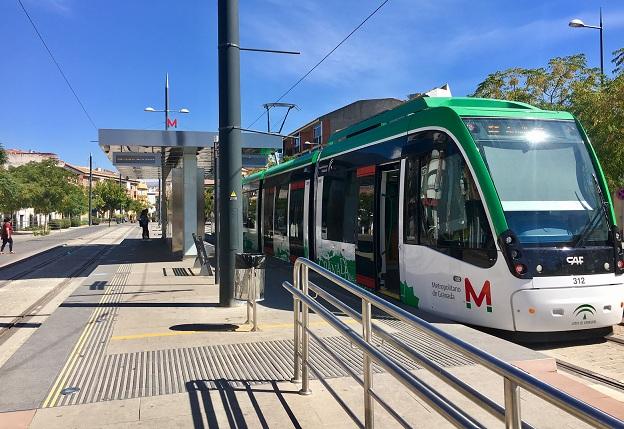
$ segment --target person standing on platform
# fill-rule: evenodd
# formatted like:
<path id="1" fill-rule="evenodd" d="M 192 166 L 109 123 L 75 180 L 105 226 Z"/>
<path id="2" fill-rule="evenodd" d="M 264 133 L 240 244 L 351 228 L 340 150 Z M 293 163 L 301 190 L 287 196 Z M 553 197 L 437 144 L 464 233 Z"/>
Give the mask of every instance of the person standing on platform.
<path id="1" fill-rule="evenodd" d="M 148 223 L 149 225 L 148 211 L 149 210 L 145 209 L 144 210 L 143 209 L 139 218 L 139 224 L 142 229 L 142 239 L 146 240 L 149 239 L 149 234 Z"/>
<path id="2" fill-rule="evenodd" d="M 13 248 L 13 229 L 10 217 L 9 219 L 7 216 L 4 220 L 0 234 L 0 236 L 2 239 L 2 245 L 0 249 L 0 254 L 4 254 L 4 250 L 7 243 L 9 244 L 9 250 L 12 255 L 14 253 Z"/>

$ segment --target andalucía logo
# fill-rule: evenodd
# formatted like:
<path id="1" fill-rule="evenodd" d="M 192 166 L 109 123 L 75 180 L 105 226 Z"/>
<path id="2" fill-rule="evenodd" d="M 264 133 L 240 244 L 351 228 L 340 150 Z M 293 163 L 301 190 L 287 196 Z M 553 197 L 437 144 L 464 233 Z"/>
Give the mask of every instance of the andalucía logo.
<path id="1" fill-rule="evenodd" d="M 472 301 L 479 308 L 485 299 L 486 303 L 486 312 L 492 312 L 492 308 L 491 293 L 490 284 L 489 280 L 486 280 L 479 294 L 477 295 L 468 278 L 465 278 L 465 294 L 466 308 L 472 308 Z"/>
<path id="2" fill-rule="evenodd" d="M 586 321 L 588 314 L 594 316 L 596 312 L 596 311 L 595 307 L 589 304 L 581 304 L 583 305 L 579 305 L 574 311 L 574 315 L 579 318 L 582 314 L 582 319 Z"/>

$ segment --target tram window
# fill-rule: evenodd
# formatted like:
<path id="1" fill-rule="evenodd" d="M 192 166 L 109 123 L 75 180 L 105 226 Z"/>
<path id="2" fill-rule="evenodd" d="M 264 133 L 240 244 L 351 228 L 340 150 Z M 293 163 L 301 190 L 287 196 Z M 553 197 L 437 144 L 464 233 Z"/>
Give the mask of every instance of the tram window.
<path id="1" fill-rule="evenodd" d="M 290 225 L 289 232 L 289 238 L 301 241 L 303 240 L 303 225 L 304 203 L 304 198 L 305 192 L 303 188 L 296 189 L 291 189 L 289 221 Z"/>
<path id="2" fill-rule="evenodd" d="M 420 244 L 446 250 L 451 256 L 461 259 L 474 259 L 474 252 L 458 252 L 457 249 L 494 249 L 493 239 L 484 208 L 473 177 L 462 155 L 452 140 L 442 133 L 437 137 L 432 150 L 420 158 L 420 223 Z M 414 233 L 409 224 L 417 214 L 408 207 L 407 214 L 406 236 L 414 238 Z M 470 261 L 478 265 L 487 264 L 488 259 L 486 254 L 479 262 Z M 408 176 L 407 185 L 413 186 L 415 178 Z M 408 163 L 408 175 L 415 164 Z"/>
<path id="3" fill-rule="evenodd" d="M 274 200 L 275 188 L 267 188 L 265 192 L 263 203 L 264 211 L 264 216 L 263 229 L 265 237 L 273 237 L 273 222 L 274 218 L 273 216 Z"/>
<path id="4" fill-rule="evenodd" d="M 258 192 L 256 189 L 251 191 L 245 192 L 243 194 L 243 219 L 244 227 L 251 229 L 256 229 L 257 210 Z"/>
<path id="5" fill-rule="evenodd" d="M 277 195 L 275 206 L 275 233 L 286 237 L 287 231 L 287 219 L 288 197 L 288 184 L 280 185 Z"/>
<path id="6" fill-rule="evenodd" d="M 329 175 L 325 176 L 323 182 L 322 213 L 321 219 L 322 227 L 322 238 L 328 240 L 349 243 L 354 243 L 356 212 L 358 201 L 357 186 L 355 180 L 355 170 L 345 175 L 345 177 L 333 177 Z"/>
<path id="7" fill-rule="evenodd" d="M 404 242 L 410 244 L 418 244 L 418 215 L 419 203 L 418 199 L 419 195 L 418 186 L 419 168 L 418 159 L 415 157 L 409 157 L 406 162 L 405 195 L 404 208 L 405 212 L 404 219 Z"/>

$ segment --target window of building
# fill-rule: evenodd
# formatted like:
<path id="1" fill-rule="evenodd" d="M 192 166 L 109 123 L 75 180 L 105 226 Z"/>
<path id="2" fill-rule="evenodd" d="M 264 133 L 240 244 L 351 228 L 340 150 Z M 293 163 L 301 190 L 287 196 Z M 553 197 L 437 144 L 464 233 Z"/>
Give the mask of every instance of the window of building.
<path id="1" fill-rule="evenodd" d="M 322 122 L 320 122 L 315 125 L 314 124 L 313 133 L 313 143 L 317 144 L 321 144 L 322 142 Z"/>
<path id="2" fill-rule="evenodd" d="M 330 175 L 324 176 L 323 183 L 322 210 L 322 227 L 321 231 L 323 239 L 348 243 L 354 243 L 356 214 L 358 201 L 357 184 L 355 180 L 355 170 L 346 174 L 338 175 Z"/>
<path id="3" fill-rule="evenodd" d="M 294 136 L 293 141 L 293 147 L 292 149 L 293 153 L 298 153 L 302 151 L 300 133 L 298 133 Z"/>

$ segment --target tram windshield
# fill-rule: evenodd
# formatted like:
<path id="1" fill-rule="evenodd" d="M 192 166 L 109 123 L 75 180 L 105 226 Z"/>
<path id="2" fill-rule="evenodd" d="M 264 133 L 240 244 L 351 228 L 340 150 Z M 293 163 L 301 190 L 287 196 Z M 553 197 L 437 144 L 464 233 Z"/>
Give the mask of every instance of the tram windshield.
<path id="1" fill-rule="evenodd" d="M 473 137 L 491 175 L 503 208 L 509 227 L 524 245 L 551 246 L 592 246 L 607 245 L 609 226 L 605 204 L 593 164 L 584 141 L 574 121 L 492 118 L 464 118 L 465 122 Z"/>

